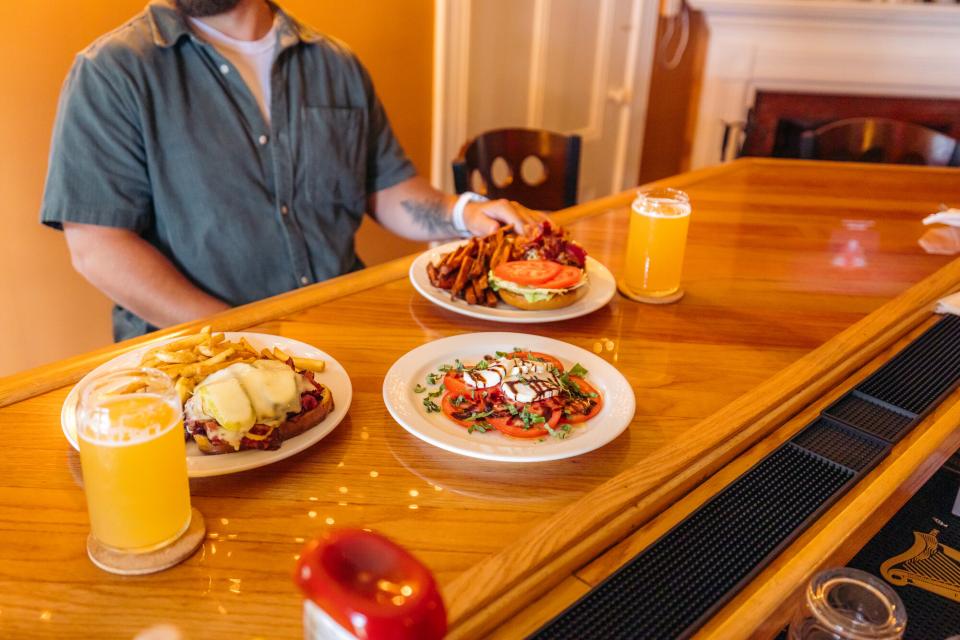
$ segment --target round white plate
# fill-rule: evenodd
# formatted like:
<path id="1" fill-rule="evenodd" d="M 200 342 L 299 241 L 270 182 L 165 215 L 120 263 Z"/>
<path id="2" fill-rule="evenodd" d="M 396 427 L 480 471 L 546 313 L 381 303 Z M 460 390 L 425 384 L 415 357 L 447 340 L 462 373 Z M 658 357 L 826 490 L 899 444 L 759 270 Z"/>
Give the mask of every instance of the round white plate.
<path id="1" fill-rule="evenodd" d="M 410 266 L 409 277 L 415 289 L 428 300 L 444 308 L 460 314 L 480 319 L 511 323 L 531 323 L 560 321 L 587 315 L 606 305 L 616 293 L 616 281 L 612 274 L 603 264 L 588 256 L 586 261 L 587 291 L 584 297 L 568 307 L 554 310 L 533 311 L 518 309 L 500 301 L 496 307 L 489 307 L 482 305 L 472 305 L 461 299 L 452 299 L 450 293 L 432 285 L 427 275 L 426 268 L 429 263 L 439 260 L 441 256 L 456 249 L 464 241 L 455 241 L 422 253 Z"/>
<path id="2" fill-rule="evenodd" d="M 249 450 L 217 455 L 207 455 L 200 452 L 195 442 L 187 441 L 187 465 L 189 477 L 203 477 L 230 474 L 266 465 L 289 457 L 311 446 L 329 434 L 344 418 L 350 406 L 352 397 L 352 387 L 350 379 L 342 365 L 328 354 L 307 344 L 287 338 L 265 334 L 242 332 L 225 332 L 226 340 L 235 341 L 244 336 L 257 349 L 278 347 L 292 356 L 323 359 L 326 364 L 324 372 L 316 374 L 316 380 L 329 388 L 333 396 L 334 408 L 320 424 L 297 436 L 283 442 L 278 450 Z M 78 390 L 82 384 L 92 377 L 108 371 L 139 366 L 144 353 L 158 344 L 151 344 L 112 359 L 87 374 L 68 394 L 61 411 L 61 425 L 66 438 L 74 449 L 78 449 L 75 418 L 78 399 Z"/>
<path id="3" fill-rule="evenodd" d="M 614 439 L 628 427 L 635 413 L 635 396 L 626 378 L 609 363 L 588 351 L 555 339 L 520 333 L 470 333 L 436 340 L 410 351 L 395 362 L 386 375 L 383 388 L 384 401 L 392 417 L 411 434 L 444 450 L 479 459 L 509 462 L 541 462 L 577 456 L 601 447 Z M 466 429 L 449 420 L 441 413 L 427 413 L 423 405 L 424 393 L 418 394 L 413 391 L 417 384 L 426 386 L 426 376 L 444 364 L 452 364 L 457 359 L 466 362 L 472 362 L 496 351 L 512 351 L 516 346 L 556 356 L 567 369 L 578 363 L 588 370 L 587 380 L 604 398 L 604 406 L 598 415 L 574 429 L 566 439 L 549 438 L 525 440 L 506 436 L 496 431 L 468 433 Z"/>

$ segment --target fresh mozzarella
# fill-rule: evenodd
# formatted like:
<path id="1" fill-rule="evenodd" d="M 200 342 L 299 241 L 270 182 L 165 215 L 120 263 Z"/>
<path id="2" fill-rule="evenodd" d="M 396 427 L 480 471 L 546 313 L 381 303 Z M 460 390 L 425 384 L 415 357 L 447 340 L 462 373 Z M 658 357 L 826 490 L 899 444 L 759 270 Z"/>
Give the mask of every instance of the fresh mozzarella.
<path id="1" fill-rule="evenodd" d="M 546 362 L 539 362 L 517 358 L 505 361 L 504 364 L 508 372 L 508 376 L 527 376 L 538 373 L 544 373 L 548 371 L 548 366 Z"/>
<path id="2" fill-rule="evenodd" d="M 463 379 L 467 386 L 478 389 L 484 389 L 498 386 L 505 380 L 511 377 L 524 376 L 548 372 L 548 363 L 516 358 L 509 358 L 505 357 L 495 361 L 487 361 L 485 368 L 472 367 L 464 371 Z"/>
<path id="3" fill-rule="evenodd" d="M 464 383 L 468 386 L 479 389 L 483 389 L 495 387 L 501 383 L 506 376 L 503 368 L 494 364 L 485 369 L 480 369 L 474 368 L 466 370 L 463 377 Z"/>
<path id="4" fill-rule="evenodd" d="M 521 376 L 512 376 L 505 379 L 501 387 L 504 394 L 510 400 L 526 403 L 545 400 L 560 395 L 561 387 L 554 375 L 544 372 L 539 372 Z"/>

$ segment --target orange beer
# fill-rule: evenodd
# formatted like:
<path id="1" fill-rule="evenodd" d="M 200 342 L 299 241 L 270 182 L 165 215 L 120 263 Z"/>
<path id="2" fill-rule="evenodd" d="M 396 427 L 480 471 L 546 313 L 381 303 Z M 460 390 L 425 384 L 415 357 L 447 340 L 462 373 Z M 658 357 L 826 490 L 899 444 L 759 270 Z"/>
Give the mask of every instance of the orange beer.
<path id="1" fill-rule="evenodd" d="M 131 552 L 144 552 L 160 548 L 176 540 L 190 525 L 191 511 L 181 407 L 170 379 L 159 371 L 145 369 L 116 372 L 94 380 L 82 392 L 78 416 L 78 436 L 84 483 L 92 534 L 102 544 L 113 549 Z"/>
<path id="2" fill-rule="evenodd" d="M 620 290 L 629 297 L 643 301 L 656 301 L 660 299 L 667 299 L 679 293 L 684 253 L 691 208 L 687 195 L 679 190 L 664 188 L 639 192 L 631 208 L 628 242 L 623 276 L 620 282 Z"/>

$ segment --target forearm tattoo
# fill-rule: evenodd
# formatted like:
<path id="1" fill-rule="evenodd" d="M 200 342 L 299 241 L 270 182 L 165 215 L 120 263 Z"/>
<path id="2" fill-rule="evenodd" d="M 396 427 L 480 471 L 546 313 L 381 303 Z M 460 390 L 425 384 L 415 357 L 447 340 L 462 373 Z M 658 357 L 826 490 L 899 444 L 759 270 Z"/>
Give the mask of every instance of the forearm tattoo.
<path id="1" fill-rule="evenodd" d="M 446 207 L 442 198 L 434 198 L 423 200 L 401 200 L 401 205 L 409 214 L 414 223 L 432 234 L 449 237 L 457 235 Z"/>

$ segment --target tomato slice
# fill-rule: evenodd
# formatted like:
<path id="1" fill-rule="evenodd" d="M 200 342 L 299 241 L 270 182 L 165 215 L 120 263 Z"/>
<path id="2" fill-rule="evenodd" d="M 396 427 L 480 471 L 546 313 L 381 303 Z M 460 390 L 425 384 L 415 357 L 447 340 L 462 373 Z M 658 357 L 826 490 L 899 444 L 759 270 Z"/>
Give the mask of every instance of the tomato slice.
<path id="1" fill-rule="evenodd" d="M 505 435 L 520 438 L 536 438 L 549 435 L 549 431 L 543 425 L 548 425 L 552 430 L 556 427 L 562 416 L 562 412 L 553 408 L 547 404 L 538 402 L 525 405 L 530 413 L 547 418 L 545 423 L 539 423 L 526 428 L 523 421 L 519 416 L 509 415 L 500 417 L 492 414 L 487 420 L 491 425 Z M 522 411 L 524 405 L 516 404 L 517 409 Z"/>
<path id="2" fill-rule="evenodd" d="M 559 263 L 542 260 L 526 260 L 524 261 L 513 261 L 501 263 L 494 270 L 494 274 L 497 278 L 522 285 L 537 286 L 553 278 L 561 271 L 562 267 Z"/>
<path id="3" fill-rule="evenodd" d="M 596 416 L 601 410 L 603 406 L 603 399 L 599 392 L 582 378 L 578 377 L 570 377 L 569 380 L 577 385 L 578 388 L 585 394 L 597 393 L 596 397 L 580 398 L 567 397 L 563 403 L 562 413 L 566 422 L 573 424 L 582 423 Z"/>
<path id="4" fill-rule="evenodd" d="M 550 355 L 541 352 L 521 351 L 515 351 L 508 354 L 508 358 L 518 358 L 530 360 L 535 359 L 543 360 L 547 363 L 556 367 L 559 372 L 563 372 L 564 368 L 561 362 L 556 358 Z"/>
<path id="5" fill-rule="evenodd" d="M 546 289 L 564 289 L 575 286 L 582 279 L 582 272 L 579 268 L 571 266 L 562 266 L 558 274 L 551 279 L 536 286 Z"/>
<path id="6" fill-rule="evenodd" d="M 451 370 L 444 375 L 443 382 L 444 386 L 450 394 L 470 396 L 474 394 L 475 389 L 465 383 L 463 372 Z"/>
<path id="7" fill-rule="evenodd" d="M 478 399 L 474 399 L 469 395 L 464 395 L 445 393 L 441 401 L 441 410 L 445 416 L 459 425 L 468 428 L 475 424 L 475 422 L 464 419 L 473 413 L 481 413 L 488 410 L 488 403 Z M 462 398 L 457 405 L 453 402 L 458 398 Z"/>

